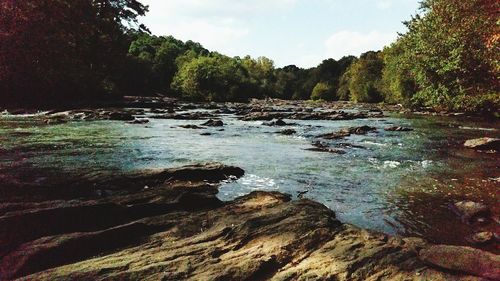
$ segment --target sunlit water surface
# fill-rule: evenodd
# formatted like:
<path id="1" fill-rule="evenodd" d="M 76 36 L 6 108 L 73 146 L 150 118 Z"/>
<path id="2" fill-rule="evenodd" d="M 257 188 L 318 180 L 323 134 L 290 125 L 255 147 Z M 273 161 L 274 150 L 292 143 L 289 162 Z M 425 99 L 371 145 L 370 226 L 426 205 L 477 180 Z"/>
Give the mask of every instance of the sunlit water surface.
<path id="1" fill-rule="evenodd" d="M 386 118 L 345 121 L 288 121 L 298 123 L 293 127 L 298 133 L 293 136 L 284 136 L 276 133 L 280 128 L 263 126 L 261 122 L 243 122 L 230 115 L 224 116 L 224 132 L 217 128 L 198 130 L 178 128 L 184 124 L 199 124 L 204 121 L 154 120 L 144 125 L 134 125 L 119 121 L 83 121 L 49 126 L 43 124 L 38 117 L 20 117 L 4 115 L 0 117 L 0 176 L 16 177 L 22 181 L 50 182 L 51 177 L 68 177 L 103 170 L 127 171 L 145 168 L 173 167 L 191 163 L 216 161 L 240 167 L 246 171 L 246 175 L 236 182 L 225 184 L 220 188 L 219 197 L 223 200 L 230 200 L 255 190 L 281 191 L 295 196 L 302 193 L 304 197 L 318 201 L 335 211 L 340 221 L 391 234 L 420 235 L 437 242 L 465 244 L 464 238 L 471 230 L 456 218 L 449 208 L 449 203 L 463 199 L 473 199 L 497 206 L 499 192 L 498 183 L 487 179 L 499 177 L 499 158 L 496 154 L 479 153 L 463 149 L 461 145 L 465 139 L 486 136 L 499 136 L 499 125 L 495 124 L 434 117 L 421 117 L 405 118 L 395 115 Z M 378 127 L 378 132 L 329 142 L 334 146 L 340 143 L 355 144 L 360 148 L 345 148 L 346 154 L 340 155 L 306 150 L 317 135 L 346 127 L 368 125 Z M 393 125 L 415 128 L 413 132 L 387 132 L 382 129 Z M 200 136 L 201 132 L 211 132 L 211 136 Z"/>

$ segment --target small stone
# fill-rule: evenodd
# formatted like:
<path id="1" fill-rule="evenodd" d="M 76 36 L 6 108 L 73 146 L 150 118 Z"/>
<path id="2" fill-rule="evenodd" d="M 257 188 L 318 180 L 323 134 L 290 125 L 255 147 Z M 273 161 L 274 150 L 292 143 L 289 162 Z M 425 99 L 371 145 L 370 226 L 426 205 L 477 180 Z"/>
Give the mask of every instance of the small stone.
<path id="1" fill-rule="evenodd" d="M 472 241 L 475 243 L 480 244 L 484 244 L 492 241 L 494 237 L 493 233 L 491 232 L 477 232 L 479 233 L 475 233 L 472 237 Z"/>
<path id="2" fill-rule="evenodd" d="M 461 201 L 454 204 L 454 208 L 457 213 L 463 218 L 467 220 L 470 220 L 475 217 L 480 216 L 486 216 L 490 214 L 490 212 L 489 208 L 485 205 L 484 204 L 471 201 Z"/>
<path id="3" fill-rule="evenodd" d="M 413 129 L 412 128 L 396 126 L 391 127 L 385 128 L 385 131 L 395 131 L 404 132 L 413 131 Z"/>
<path id="4" fill-rule="evenodd" d="M 200 127 L 196 125 L 187 124 L 189 125 L 183 125 L 179 126 L 179 127 L 187 129 L 203 129 L 203 127 Z"/>
<path id="5" fill-rule="evenodd" d="M 281 131 L 278 133 L 285 135 L 292 135 L 296 133 L 297 132 L 293 129 L 286 129 Z"/>
<path id="6" fill-rule="evenodd" d="M 219 120 L 217 120 L 209 119 L 208 121 L 200 125 L 214 127 L 220 127 L 224 126 L 224 125 L 223 121 Z"/>

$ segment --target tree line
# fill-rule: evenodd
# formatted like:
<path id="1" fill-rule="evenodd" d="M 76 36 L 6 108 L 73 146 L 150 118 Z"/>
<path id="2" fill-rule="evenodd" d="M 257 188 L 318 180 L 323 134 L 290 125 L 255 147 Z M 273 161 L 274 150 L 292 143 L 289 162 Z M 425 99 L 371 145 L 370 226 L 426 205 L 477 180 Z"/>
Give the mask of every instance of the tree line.
<path id="1" fill-rule="evenodd" d="M 493 0 L 422 0 L 420 12 L 405 23 L 409 30 L 381 51 L 369 51 L 359 57 L 347 56 L 339 60 L 327 59 L 316 67 L 305 69 L 293 65 L 277 68 L 269 57 L 231 57 L 205 49 L 201 44 L 190 41 L 183 42 L 170 36 L 153 36 L 146 28 L 138 23 L 138 17 L 145 14 L 149 8 L 134 0 L 0 0 L 0 104 L 54 104 L 70 102 L 84 103 L 113 99 L 126 95 L 162 95 L 197 101 L 247 101 L 251 98 L 307 99 L 333 101 L 402 103 L 407 106 L 426 106 L 443 110 L 498 111 L 500 102 L 499 26 L 497 22 L 500 9 L 500 2 Z"/>

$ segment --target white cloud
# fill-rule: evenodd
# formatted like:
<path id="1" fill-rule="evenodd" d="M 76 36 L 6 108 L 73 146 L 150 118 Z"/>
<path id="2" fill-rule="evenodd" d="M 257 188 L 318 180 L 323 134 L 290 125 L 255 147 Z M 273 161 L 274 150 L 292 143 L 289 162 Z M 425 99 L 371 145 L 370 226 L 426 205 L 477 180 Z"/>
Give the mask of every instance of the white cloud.
<path id="1" fill-rule="evenodd" d="M 371 50 L 379 50 L 396 40 L 397 36 L 397 32 L 391 33 L 384 33 L 377 31 L 372 31 L 367 33 L 363 33 L 355 31 L 344 30 L 344 31 L 337 32 L 330 36 L 325 42 L 326 52 L 326 56 L 331 58 L 338 59 L 347 54 L 358 56 L 362 53 Z"/>
<path id="2" fill-rule="evenodd" d="M 261 0 L 245 1 L 221 0 L 142 0 L 144 4 L 149 5 L 150 10 L 147 16 L 141 21 L 151 30 L 153 34 L 162 35 L 172 35 L 177 38 L 184 40 L 191 40 L 199 42 L 207 48 L 213 50 L 217 50 L 230 55 L 238 55 L 233 43 L 248 36 L 250 32 L 248 22 L 253 15 L 265 13 L 275 13 L 279 10 L 292 8 L 298 0 Z"/>
<path id="3" fill-rule="evenodd" d="M 382 10 L 387 10 L 391 8 L 393 6 L 394 2 L 393 0 L 377 0 L 376 3 L 377 7 Z"/>

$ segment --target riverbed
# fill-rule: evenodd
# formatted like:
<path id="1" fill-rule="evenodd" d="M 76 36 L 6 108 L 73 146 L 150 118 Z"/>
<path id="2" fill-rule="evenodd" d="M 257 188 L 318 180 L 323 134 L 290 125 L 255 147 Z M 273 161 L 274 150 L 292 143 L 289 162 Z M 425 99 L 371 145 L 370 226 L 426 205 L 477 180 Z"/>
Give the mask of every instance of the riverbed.
<path id="1" fill-rule="evenodd" d="M 283 120 L 291 125 L 280 127 L 263 125 L 264 121 L 243 121 L 234 114 L 217 114 L 225 126 L 199 129 L 187 129 L 178 126 L 190 124 L 199 125 L 207 120 L 181 120 L 148 118 L 154 114 L 147 110 L 141 118 L 149 119 L 147 124 L 132 124 L 122 121 L 97 120 L 93 121 L 71 121 L 60 124 L 46 124 L 43 114 L 12 115 L 7 113 L 0 115 L 0 180 L 42 184 L 69 179 L 102 171 L 113 171 L 118 173 L 151 168 L 166 168 L 201 162 L 219 162 L 244 168 L 246 174 L 240 180 L 223 184 L 218 195 L 221 200 L 230 200 L 256 190 L 277 191 L 291 194 L 295 198 L 306 198 L 318 201 L 334 211 L 341 221 L 388 234 L 423 237 L 435 243 L 470 245 L 469 237 L 476 229 L 460 220 L 450 207 L 455 201 L 470 200 L 488 205 L 498 214 L 500 194 L 500 159 L 497 153 L 479 152 L 465 149 L 462 144 L 467 139 L 486 136 L 500 137 L 500 124 L 475 118 L 431 116 L 385 112 L 383 117 L 348 120 Z M 375 127 L 376 131 L 334 140 L 319 140 L 318 135 L 365 125 Z M 327 153 L 307 150 L 315 141 L 321 141 L 343 153 Z M 414 129 L 407 132 L 385 131 L 390 126 L 400 126 Z M 296 134 L 286 135 L 278 133 L 285 128 L 296 130 Z M 185 112 L 201 111 L 211 113 L 215 109 L 192 109 Z"/>

